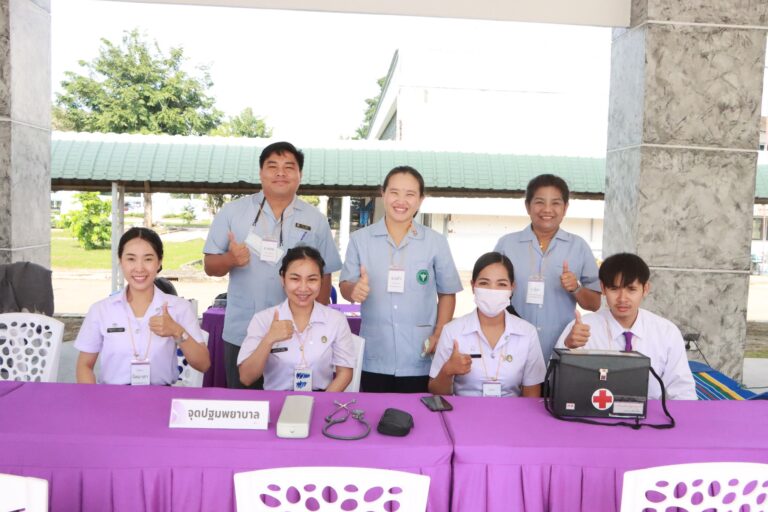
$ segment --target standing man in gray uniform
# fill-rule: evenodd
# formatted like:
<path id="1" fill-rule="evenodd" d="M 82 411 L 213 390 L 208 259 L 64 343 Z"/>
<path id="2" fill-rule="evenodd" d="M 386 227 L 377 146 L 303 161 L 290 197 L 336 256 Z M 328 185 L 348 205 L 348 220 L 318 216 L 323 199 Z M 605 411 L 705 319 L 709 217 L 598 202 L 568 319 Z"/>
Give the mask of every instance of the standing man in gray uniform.
<path id="1" fill-rule="evenodd" d="M 259 158 L 262 192 L 225 204 L 213 220 L 204 249 L 204 266 L 206 274 L 213 276 L 229 275 L 228 296 L 223 335 L 227 384 L 229 388 L 242 388 L 236 363 L 249 324 L 255 313 L 278 304 L 286 299 L 278 273 L 283 255 L 290 248 L 300 245 L 308 245 L 318 250 L 325 261 L 321 291 L 317 300 L 325 304 L 329 301 L 331 285 L 331 273 L 341 269 L 341 261 L 326 218 L 320 211 L 295 196 L 301 182 L 304 154 L 288 142 L 277 142 L 266 147 Z M 259 380 L 250 387 L 256 389 L 262 389 L 263 381 Z"/>

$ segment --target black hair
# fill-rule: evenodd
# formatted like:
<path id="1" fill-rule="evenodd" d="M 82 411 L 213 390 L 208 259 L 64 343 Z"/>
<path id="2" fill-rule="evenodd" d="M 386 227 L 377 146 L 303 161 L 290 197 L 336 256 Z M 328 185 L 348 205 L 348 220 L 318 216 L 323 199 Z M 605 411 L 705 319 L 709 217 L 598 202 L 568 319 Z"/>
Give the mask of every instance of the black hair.
<path id="1" fill-rule="evenodd" d="M 302 171 L 304 162 L 304 156 L 303 152 L 299 150 L 292 144 L 288 142 L 283 141 L 273 143 L 264 148 L 260 156 L 259 161 L 260 168 L 263 168 L 265 162 L 273 153 L 281 156 L 285 153 L 290 153 L 295 157 L 300 171 Z"/>
<path id="2" fill-rule="evenodd" d="M 154 281 L 154 285 L 161 291 L 166 294 L 171 295 L 178 296 L 177 290 L 176 290 L 174 285 L 166 278 L 162 277 L 157 277 Z"/>
<path id="3" fill-rule="evenodd" d="M 526 190 L 525 204 L 529 206 L 535 194 L 540 188 L 549 186 L 557 188 L 561 193 L 564 203 L 569 203 L 569 188 L 566 182 L 558 176 L 551 174 L 542 174 L 531 179 L 528 184 Z"/>
<path id="4" fill-rule="evenodd" d="M 643 259 L 635 254 L 629 253 L 617 253 L 606 258 L 601 265 L 599 269 L 599 278 L 602 284 L 607 287 L 618 285 L 623 288 L 629 285 L 637 280 L 641 285 L 645 285 L 649 281 L 650 275 L 650 271 L 648 266 Z M 620 276 L 620 283 L 616 282 Z"/>
<path id="5" fill-rule="evenodd" d="M 388 172 L 384 180 L 382 187 L 382 191 L 386 191 L 391 177 L 396 174 L 409 174 L 415 178 L 418 181 L 420 197 L 425 197 L 425 185 L 424 180 L 422 176 L 415 168 L 408 166 L 397 166 Z"/>
<path id="6" fill-rule="evenodd" d="M 318 266 L 321 275 L 323 275 L 324 271 L 325 262 L 318 250 L 310 246 L 302 245 L 288 249 L 282 261 L 279 271 L 279 275 L 284 277 L 288 267 L 294 261 L 302 259 L 309 259 L 315 262 Z"/>
<path id="7" fill-rule="evenodd" d="M 500 263 L 504 266 L 508 273 L 509 279 L 511 284 L 514 284 L 514 268 L 510 259 L 504 254 L 497 252 L 488 252 L 479 257 L 474 265 L 471 278 L 472 282 L 476 281 L 480 273 L 484 269 L 491 264 Z"/>
<path id="8" fill-rule="evenodd" d="M 118 246 L 118 258 L 121 258 L 123 253 L 124 247 L 128 242 L 136 238 L 139 238 L 144 240 L 152 246 L 160 262 L 162 262 L 163 256 L 163 244 L 161 238 L 154 230 L 143 227 L 132 227 L 124 233 L 120 239 Z M 162 263 L 158 270 L 158 272 L 162 270 Z"/>

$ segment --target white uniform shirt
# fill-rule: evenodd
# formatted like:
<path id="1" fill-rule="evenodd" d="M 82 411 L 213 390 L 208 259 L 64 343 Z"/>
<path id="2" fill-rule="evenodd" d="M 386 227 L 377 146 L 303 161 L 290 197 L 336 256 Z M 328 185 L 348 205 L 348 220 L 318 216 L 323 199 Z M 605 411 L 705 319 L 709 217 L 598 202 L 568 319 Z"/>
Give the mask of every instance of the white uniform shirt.
<path id="1" fill-rule="evenodd" d="M 429 374 L 431 378 L 435 378 L 452 354 L 454 340 L 458 341 L 459 351 L 463 354 L 482 354 L 482 358 L 473 358 L 470 373 L 454 377 L 453 389 L 454 395 L 482 396 L 482 383 L 497 376 L 502 387 L 501 396 L 521 396 L 522 386 L 530 386 L 540 384 L 544 381 L 546 370 L 536 329 L 531 323 L 505 312 L 505 330 L 493 350 L 482 332 L 476 308 L 469 314 L 454 320 L 444 326 L 432 363 Z"/>
<path id="2" fill-rule="evenodd" d="M 345 315 L 315 301 L 308 326 L 301 335 L 296 332 L 295 326 L 292 338 L 274 344 L 264 367 L 264 390 L 293 390 L 294 371 L 302 362 L 300 346 L 304 342 L 304 358 L 307 364 L 312 370 L 312 385 L 315 390 L 327 388 L 331 383 L 335 366 L 355 368 L 356 350 Z M 237 362 L 238 366 L 254 352 L 269 329 L 273 320 L 275 307 L 264 310 L 254 315 L 247 329 L 247 334 L 240 351 Z M 294 320 L 287 299 L 277 306 L 280 320 Z M 279 350 L 286 347 L 285 351 Z"/>
<path id="3" fill-rule="evenodd" d="M 98 383 L 130 385 L 131 362 L 134 358 L 132 338 L 140 358 L 143 358 L 151 339 L 148 357 L 150 364 L 150 383 L 154 385 L 168 385 L 177 381 L 179 374 L 176 346 L 173 337 L 161 337 L 152 333 L 149 328 L 149 321 L 151 317 L 162 313 L 162 304 L 167 303 L 170 316 L 187 331 L 190 337 L 200 342 L 204 339 L 191 304 L 185 299 L 164 293 L 155 286 L 153 299 L 144 316 L 140 319 L 135 317 L 126 298 L 126 289 L 92 305 L 83 322 L 74 345 L 78 351 L 90 353 L 99 353 L 100 369 L 97 379 Z"/>
<path id="4" fill-rule="evenodd" d="M 650 358 L 651 366 L 664 382 L 667 397 L 671 399 L 685 399 L 696 400 L 695 383 L 687 359 L 684 342 L 680 331 L 672 322 L 646 310 L 640 308 L 636 321 L 630 329 L 626 329 L 617 322 L 607 307 L 597 312 L 582 316 L 582 322 L 590 326 L 590 337 L 583 349 L 616 350 L 620 351 L 625 349 L 625 338 L 623 333 L 628 330 L 633 333 L 632 349 Z M 649 378 L 648 399 L 661 399 L 661 389 L 655 378 L 651 374 Z M 566 327 L 556 344 L 556 348 L 564 348 L 566 339 L 574 323 L 572 320 Z"/>

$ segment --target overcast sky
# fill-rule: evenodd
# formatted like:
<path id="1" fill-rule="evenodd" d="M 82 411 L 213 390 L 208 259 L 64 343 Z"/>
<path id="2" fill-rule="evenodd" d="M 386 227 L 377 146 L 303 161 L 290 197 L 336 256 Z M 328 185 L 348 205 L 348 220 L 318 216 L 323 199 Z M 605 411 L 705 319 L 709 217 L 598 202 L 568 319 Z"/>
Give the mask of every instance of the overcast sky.
<path id="1" fill-rule="evenodd" d="M 52 77 L 54 93 L 67 70 L 78 70 L 78 61 L 95 58 L 102 37 L 118 42 L 124 31 L 137 28 L 166 50 L 172 46 L 183 46 L 189 66 L 208 65 L 215 85 L 212 90 L 218 108 L 233 116 L 247 106 L 266 118 L 276 137 L 307 142 L 329 141 L 352 136 L 364 117 L 365 99 L 378 93 L 377 79 L 385 75 L 397 48 L 461 48 L 502 64 L 512 59 L 519 69 L 520 83 L 510 84 L 510 89 L 520 88 L 528 92 L 559 92 L 578 99 L 580 113 L 586 104 L 592 106 L 596 115 L 582 121 L 580 128 L 595 142 L 589 153 L 604 154 L 610 69 L 610 29 L 605 28 L 371 15 L 362 15 L 128 3 L 94 0 L 53 0 L 52 5 Z M 562 119 L 569 119 L 569 112 L 562 112 Z"/>

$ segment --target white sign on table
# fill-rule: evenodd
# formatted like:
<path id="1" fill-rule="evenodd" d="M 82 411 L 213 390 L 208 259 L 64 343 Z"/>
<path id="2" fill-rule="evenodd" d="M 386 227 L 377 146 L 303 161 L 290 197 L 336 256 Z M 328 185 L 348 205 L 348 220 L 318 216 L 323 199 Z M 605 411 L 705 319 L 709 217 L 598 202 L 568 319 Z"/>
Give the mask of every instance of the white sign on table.
<path id="1" fill-rule="evenodd" d="M 171 405 L 169 428 L 233 429 L 267 430 L 269 421 L 269 401 L 219 400 L 173 399 Z"/>

